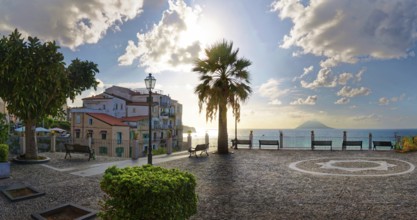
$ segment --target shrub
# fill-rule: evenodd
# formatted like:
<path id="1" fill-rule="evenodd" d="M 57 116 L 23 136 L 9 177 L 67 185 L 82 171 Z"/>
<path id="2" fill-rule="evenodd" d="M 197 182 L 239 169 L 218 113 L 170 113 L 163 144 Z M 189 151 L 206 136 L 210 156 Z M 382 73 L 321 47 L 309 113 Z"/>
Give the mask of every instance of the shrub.
<path id="1" fill-rule="evenodd" d="M 417 138 L 415 137 L 403 137 L 401 141 L 402 149 L 401 147 L 401 152 L 404 152 L 417 151 L 417 142 L 414 141 L 417 140 Z"/>
<path id="2" fill-rule="evenodd" d="M 174 169 L 168 169 L 147 165 L 140 167 L 128 167 L 120 169 L 114 166 L 107 169 L 100 183 L 101 189 L 107 194 L 102 202 L 100 202 L 101 208 L 100 217 L 104 219 L 186 219 L 193 215 L 197 212 L 197 196 L 195 192 L 196 180 L 192 174 Z"/>
<path id="3" fill-rule="evenodd" d="M 157 149 L 152 151 L 153 156 L 154 155 L 157 155 L 166 154 L 167 152 L 165 148 L 160 147 Z"/>
<path id="4" fill-rule="evenodd" d="M 8 161 L 9 147 L 8 145 L 4 144 L 0 144 L 0 162 L 6 162 Z"/>

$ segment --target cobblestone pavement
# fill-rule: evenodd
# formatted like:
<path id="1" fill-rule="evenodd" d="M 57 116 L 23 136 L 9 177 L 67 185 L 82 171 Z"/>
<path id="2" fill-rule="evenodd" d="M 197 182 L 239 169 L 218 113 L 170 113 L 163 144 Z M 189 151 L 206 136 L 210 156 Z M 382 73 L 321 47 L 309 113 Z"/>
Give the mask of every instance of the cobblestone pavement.
<path id="1" fill-rule="evenodd" d="M 198 213 L 190 219 L 415 219 L 417 212 L 417 173 L 411 167 L 417 164 L 416 153 L 402 154 L 391 151 L 343 151 L 248 150 L 242 149 L 228 155 L 211 154 L 207 157 L 198 158 L 181 155 L 173 160 L 174 156 L 169 156 L 159 160 L 157 165 L 169 168 L 176 168 L 193 173 L 197 176 Z M 64 153 L 48 154 L 52 160 L 46 165 L 24 165 L 12 164 L 12 178 L 0 180 L 0 190 L 14 184 L 29 185 L 47 194 L 43 196 L 28 200 L 16 202 L 9 202 L 4 195 L 0 195 L 0 219 L 30 219 L 30 214 L 65 203 L 73 203 L 93 209 L 99 210 L 98 203 L 103 195 L 99 187 L 100 175 L 76 175 L 96 167 L 105 167 L 113 163 L 128 167 L 128 163 L 118 158 L 98 157 L 97 160 L 88 162 L 83 155 L 74 156 L 71 161 L 63 159 Z M 291 163 L 300 169 L 313 172 L 304 172 L 290 168 Z M 380 175 L 385 173 L 392 174 L 397 172 L 403 174 L 386 176 Z M 344 175 L 320 175 L 320 173 L 340 174 Z M 346 175 L 351 173 L 358 174 L 352 176 Z"/>

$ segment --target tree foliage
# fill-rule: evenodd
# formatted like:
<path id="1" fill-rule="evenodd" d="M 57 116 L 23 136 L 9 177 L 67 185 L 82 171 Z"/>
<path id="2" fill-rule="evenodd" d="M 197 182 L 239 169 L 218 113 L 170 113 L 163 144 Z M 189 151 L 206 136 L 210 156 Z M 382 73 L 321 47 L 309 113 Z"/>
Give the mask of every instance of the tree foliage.
<path id="1" fill-rule="evenodd" d="M 29 36 L 26 41 L 16 29 L 7 37 L 4 35 L 0 41 L 0 96 L 7 104 L 8 111 L 21 119 L 25 122 L 26 148 L 26 157 L 37 157 L 37 148 L 34 141 L 34 133 L 32 129 L 38 121 L 50 116 L 56 116 L 66 102 L 67 98 L 73 99 L 84 90 L 92 87 L 95 88 L 99 84 L 95 79 L 95 74 L 99 72 L 96 64 L 88 61 L 73 60 L 71 64 L 66 68 L 63 54 L 58 51 L 59 47 L 55 42 L 41 42 L 38 38 Z"/>
<path id="2" fill-rule="evenodd" d="M 218 149 L 219 153 L 228 153 L 227 122 L 227 107 L 231 107 L 236 119 L 240 120 L 240 103 L 246 101 L 252 91 L 250 85 L 248 68 L 251 64 L 250 60 L 243 58 L 238 58 L 239 49 L 233 50 L 233 43 L 224 40 L 213 45 L 205 50 L 206 59 L 196 59 L 193 71 L 199 73 L 201 83 L 195 88 L 195 92 L 198 96 L 200 113 L 205 104 L 206 120 L 214 120 L 218 111 L 219 117 Z"/>

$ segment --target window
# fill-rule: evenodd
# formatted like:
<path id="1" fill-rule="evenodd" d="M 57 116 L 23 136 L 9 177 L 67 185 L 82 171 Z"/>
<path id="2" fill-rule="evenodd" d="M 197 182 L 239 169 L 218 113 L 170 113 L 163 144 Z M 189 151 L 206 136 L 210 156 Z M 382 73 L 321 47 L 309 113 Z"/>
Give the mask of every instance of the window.
<path id="1" fill-rule="evenodd" d="M 115 106 L 115 110 L 119 109 L 118 108 L 118 104 L 116 102 Z"/>
<path id="2" fill-rule="evenodd" d="M 76 129 L 75 132 L 75 134 L 76 138 L 80 138 L 80 129 Z"/>
<path id="3" fill-rule="evenodd" d="M 116 134 L 116 138 L 117 144 L 121 144 L 122 142 L 122 133 L 121 132 L 117 132 Z"/>
<path id="4" fill-rule="evenodd" d="M 134 114 L 136 112 L 136 108 L 133 108 L 132 111 Z"/>
<path id="5" fill-rule="evenodd" d="M 93 124 L 93 119 L 91 118 L 88 119 L 88 124 L 91 125 Z"/>
<path id="6" fill-rule="evenodd" d="M 102 140 L 106 140 L 107 138 L 107 131 L 101 131 L 101 138 Z"/>
<path id="7" fill-rule="evenodd" d="M 165 133 L 161 132 L 161 139 L 163 139 L 164 134 Z"/>
<path id="8" fill-rule="evenodd" d="M 103 105 L 103 110 L 107 109 L 106 108 L 106 105 L 104 103 Z"/>
<path id="9" fill-rule="evenodd" d="M 153 137 L 153 138 L 155 141 L 157 136 L 156 132 L 154 132 Z"/>
<path id="10" fill-rule="evenodd" d="M 76 123 L 79 124 L 81 123 L 81 117 L 78 113 L 76 116 Z"/>
<path id="11" fill-rule="evenodd" d="M 123 104 L 121 104 L 121 110 L 123 110 Z"/>

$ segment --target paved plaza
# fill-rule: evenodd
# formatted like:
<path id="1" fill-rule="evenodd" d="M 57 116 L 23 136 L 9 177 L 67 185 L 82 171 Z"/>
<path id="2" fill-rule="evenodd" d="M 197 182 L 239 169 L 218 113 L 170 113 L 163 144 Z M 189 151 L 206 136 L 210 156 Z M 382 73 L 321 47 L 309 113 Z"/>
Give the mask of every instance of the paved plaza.
<path id="1" fill-rule="evenodd" d="M 155 157 L 153 162 L 160 167 L 176 168 L 193 173 L 197 176 L 198 213 L 190 219 L 415 219 L 417 212 L 417 175 L 415 168 L 417 161 L 417 153 L 402 154 L 391 151 L 332 151 L 282 150 L 255 150 L 239 149 L 228 155 L 220 155 L 211 153 L 209 157 L 191 158 L 185 153 Z M 98 203 L 103 195 L 99 187 L 99 182 L 104 171 L 108 166 L 115 165 L 121 167 L 146 164 L 146 158 L 141 158 L 137 161 L 127 160 L 120 158 L 99 157 L 94 161 L 88 161 L 83 154 L 76 155 L 70 160 L 64 160 L 64 153 L 47 153 L 52 161 L 43 165 L 12 165 L 12 178 L 0 180 L 0 190 L 12 185 L 29 185 L 45 193 L 45 195 L 34 199 L 15 202 L 8 201 L 4 195 L 0 196 L 0 219 L 30 219 L 30 214 L 65 203 L 73 203 L 92 209 L 99 209 Z"/>

